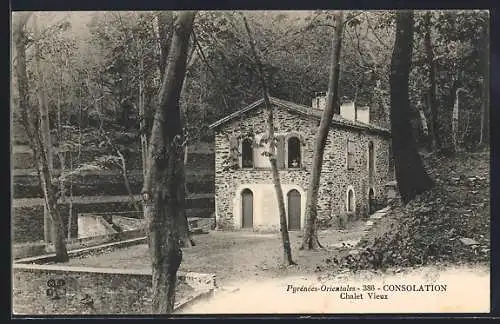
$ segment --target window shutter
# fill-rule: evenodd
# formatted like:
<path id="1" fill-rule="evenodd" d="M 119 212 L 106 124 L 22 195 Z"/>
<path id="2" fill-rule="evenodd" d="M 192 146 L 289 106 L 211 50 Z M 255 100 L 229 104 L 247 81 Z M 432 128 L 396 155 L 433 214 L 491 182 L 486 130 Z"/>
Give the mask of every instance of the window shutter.
<path id="1" fill-rule="evenodd" d="M 234 168 L 238 168 L 239 166 L 239 161 L 238 148 L 239 144 L 238 140 L 236 136 L 231 136 L 229 139 L 230 150 L 229 154 L 230 158 L 230 165 Z"/>
<path id="2" fill-rule="evenodd" d="M 284 169 L 285 167 L 285 139 L 283 135 L 278 135 L 277 138 L 277 146 L 276 150 L 277 154 L 277 163 L 278 169 Z"/>

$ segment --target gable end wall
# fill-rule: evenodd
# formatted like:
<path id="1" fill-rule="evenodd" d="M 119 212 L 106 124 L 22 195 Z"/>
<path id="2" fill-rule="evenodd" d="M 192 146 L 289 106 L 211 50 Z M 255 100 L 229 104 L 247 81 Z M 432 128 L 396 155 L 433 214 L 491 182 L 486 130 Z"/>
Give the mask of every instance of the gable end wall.
<path id="1" fill-rule="evenodd" d="M 387 172 L 388 162 L 388 148 L 389 138 L 369 133 L 365 131 L 331 128 L 327 139 L 320 182 L 318 205 L 318 217 L 321 222 L 325 222 L 346 212 L 346 198 L 348 185 L 355 189 L 357 216 L 366 215 L 368 207 L 368 192 L 370 187 L 368 183 L 368 144 L 370 140 L 374 142 L 375 162 L 375 171 L 373 188 L 376 200 L 383 201 L 385 196 L 384 191 L 384 184 L 389 181 Z M 243 132 L 261 133 L 266 131 L 265 127 L 266 123 L 264 109 L 260 108 L 247 113 L 240 118 L 218 128 L 215 135 L 215 188 L 216 220 L 218 229 L 238 229 L 242 221 L 233 217 L 240 217 L 238 208 L 241 201 L 238 197 L 238 192 L 244 184 L 272 184 L 271 170 L 240 169 L 224 171 L 223 167 L 229 156 L 230 150 L 229 138 Z M 304 168 L 297 170 L 280 170 L 280 176 L 283 187 L 294 185 L 299 186 L 307 193 L 312 163 L 315 133 L 319 124 L 319 120 L 312 119 L 275 108 L 274 120 L 276 133 L 299 133 L 305 142 L 302 148 L 303 164 Z M 347 170 L 346 162 L 347 154 L 346 150 L 347 138 L 355 141 L 355 149 L 354 170 Z M 279 224 L 279 216 L 276 209 L 275 215 L 263 215 L 267 217 L 273 217 Z M 287 193 L 284 189 L 285 201 Z"/>

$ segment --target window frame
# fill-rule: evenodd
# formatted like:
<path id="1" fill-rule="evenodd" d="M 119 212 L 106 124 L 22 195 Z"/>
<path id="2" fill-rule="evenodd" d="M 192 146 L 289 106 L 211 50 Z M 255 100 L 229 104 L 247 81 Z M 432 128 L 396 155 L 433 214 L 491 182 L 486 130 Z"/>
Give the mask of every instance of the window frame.
<path id="1" fill-rule="evenodd" d="M 286 136 L 285 140 L 286 140 L 285 144 L 286 148 L 285 165 L 285 169 L 290 169 L 294 170 L 297 169 L 301 169 L 303 165 L 302 160 L 302 142 L 300 136 L 295 134 L 291 134 L 287 136 Z M 298 157 L 298 165 L 295 167 L 290 165 L 290 142 L 293 138 L 297 141 L 297 145 L 298 153 L 296 157 Z"/>
<path id="2" fill-rule="evenodd" d="M 283 157 L 282 166 L 278 161 L 278 170 L 285 170 L 289 171 L 298 170 L 304 170 L 303 155 L 304 151 L 303 149 L 305 145 L 302 138 L 302 135 L 296 132 L 275 132 L 275 138 L 282 137 L 282 151 Z M 257 133 L 253 137 L 247 136 L 239 139 L 239 169 L 251 170 L 249 169 L 258 170 L 270 170 L 271 166 L 266 167 L 256 166 L 256 154 L 260 154 L 258 148 L 261 148 L 258 144 L 266 133 Z M 293 138 L 297 139 L 298 149 L 299 165 L 296 167 L 289 166 L 288 160 L 289 150 L 289 140 Z M 244 157 L 243 150 L 245 141 L 251 142 L 252 146 L 252 166 L 244 164 Z M 276 147 L 276 158 L 279 159 L 279 147 Z"/>
<path id="3" fill-rule="evenodd" d="M 240 144 L 241 149 L 240 166 L 241 169 L 254 169 L 255 167 L 254 147 L 254 141 L 251 137 L 246 137 L 241 139 Z M 251 166 L 247 166 L 245 163 L 244 158 L 244 153 L 245 143 L 249 143 L 250 147 L 251 157 Z"/>
<path id="4" fill-rule="evenodd" d="M 354 170 L 355 148 L 354 146 L 355 142 L 354 140 L 348 138 L 346 142 L 346 169 L 349 170 Z M 350 148 L 352 148 L 352 152 L 350 152 Z"/>

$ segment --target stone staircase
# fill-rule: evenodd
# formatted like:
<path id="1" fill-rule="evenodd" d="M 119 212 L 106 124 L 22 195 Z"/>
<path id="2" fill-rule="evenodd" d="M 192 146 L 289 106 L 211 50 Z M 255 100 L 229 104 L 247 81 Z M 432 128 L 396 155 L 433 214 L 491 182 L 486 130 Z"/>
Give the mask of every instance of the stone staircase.
<path id="1" fill-rule="evenodd" d="M 377 211 L 369 216 L 368 220 L 364 223 L 362 235 L 359 238 L 343 241 L 335 244 L 331 247 L 338 248 L 347 248 L 351 249 L 350 253 L 355 255 L 358 251 L 357 248 L 359 244 L 364 238 L 367 233 L 382 219 L 383 219 L 390 210 L 390 206 L 386 206 L 386 207 Z"/>
<path id="2" fill-rule="evenodd" d="M 390 205 L 386 207 L 377 211 L 371 215 L 370 214 L 369 220 L 365 223 L 364 232 L 368 232 L 378 221 L 385 217 L 385 216 L 390 209 Z"/>

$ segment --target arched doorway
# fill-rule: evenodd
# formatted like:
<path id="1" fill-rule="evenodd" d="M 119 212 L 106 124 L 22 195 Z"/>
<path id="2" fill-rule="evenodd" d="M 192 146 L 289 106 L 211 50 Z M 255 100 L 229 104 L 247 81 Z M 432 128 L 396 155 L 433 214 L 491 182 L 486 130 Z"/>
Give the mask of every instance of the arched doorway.
<path id="1" fill-rule="evenodd" d="M 354 198 L 354 193 L 352 189 L 351 189 L 349 190 L 348 191 L 347 208 L 348 212 L 354 212 L 355 205 Z"/>
<path id="2" fill-rule="evenodd" d="M 248 189 L 244 189 L 241 194 L 242 204 L 242 228 L 253 228 L 253 195 L 252 191 Z"/>
<path id="3" fill-rule="evenodd" d="M 370 188 L 368 197 L 368 201 L 369 207 L 368 205 L 370 215 L 374 213 L 375 212 L 374 199 L 374 192 L 372 188 Z"/>
<path id="4" fill-rule="evenodd" d="M 301 210 L 301 195 L 296 189 L 292 189 L 292 190 L 288 192 L 288 230 L 300 230 Z"/>

